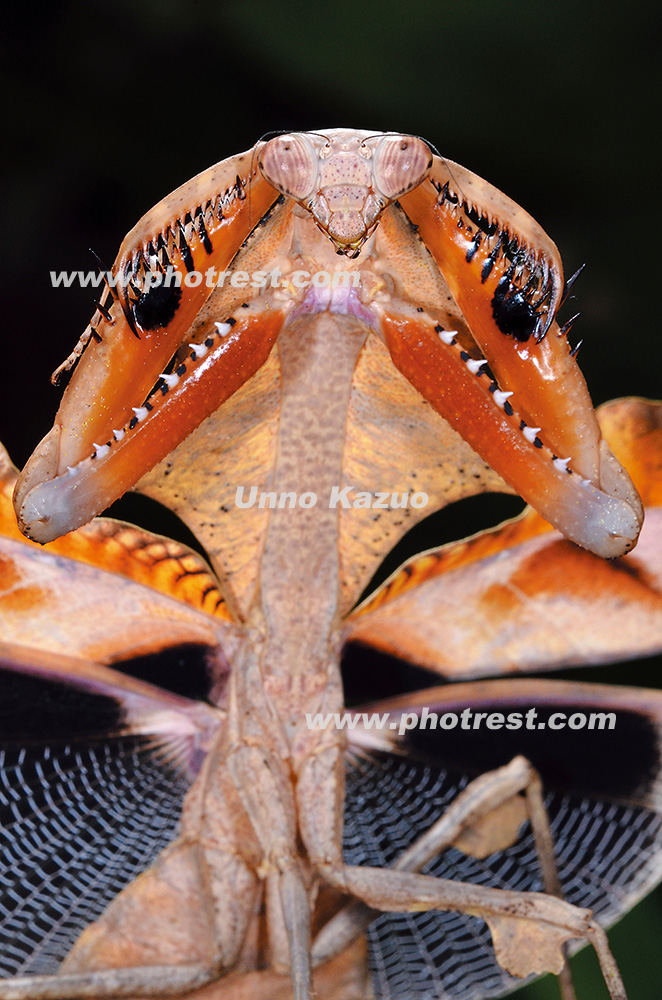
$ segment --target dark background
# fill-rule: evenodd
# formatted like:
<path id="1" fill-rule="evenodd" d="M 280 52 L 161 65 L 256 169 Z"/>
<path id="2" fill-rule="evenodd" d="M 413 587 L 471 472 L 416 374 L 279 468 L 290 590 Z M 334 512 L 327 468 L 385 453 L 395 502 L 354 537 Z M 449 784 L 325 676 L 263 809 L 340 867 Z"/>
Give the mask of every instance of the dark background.
<path id="1" fill-rule="evenodd" d="M 661 396 L 657 306 L 659 199 L 658 169 L 659 57 L 655 44 L 657 4 L 635 0 L 628 3 L 519 0 L 424 0 L 418 3 L 367 0 L 319 5 L 291 0 L 232 3 L 115 0 L 107 2 L 14 5 L 5 11 L 0 73 L 3 106 L 2 317 L 3 324 L 0 435 L 20 466 L 50 425 L 59 397 L 48 377 L 73 346 L 92 313 L 91 290 L 50 288 L 49 270 L 85 270 L 92 266 L 89 246 L 110 264 L 125 233 L 160 197 L 208 165 L 250 146 L 267 130 L 349 126 L 417 133 L 506 192 L 534 215 L 560 247 L 568 276 L 584 261 L 588 265 L 562 318 L 582 309 L 571 340 L 585 339 L 579 357 L 596 403 L 627 394 Z M 662 903 L 658 893 L 613 932 L 613 940 L 633 1000 L 660 1000 Z M 634 682 L 655 683 L 660 660 L 626 674 Z M 598 1000 L 607 995 L 591 979 L 579 983 L 579 996 Z M 529 1000 L 555 996 L 554 988 L 544 982 L 522 994 Z M 443 523 L 427 541 L 439 541 L 458 530 Z M 586 954 L 580 959 L 581 975 L 594 975 L 593 961 Z"/>

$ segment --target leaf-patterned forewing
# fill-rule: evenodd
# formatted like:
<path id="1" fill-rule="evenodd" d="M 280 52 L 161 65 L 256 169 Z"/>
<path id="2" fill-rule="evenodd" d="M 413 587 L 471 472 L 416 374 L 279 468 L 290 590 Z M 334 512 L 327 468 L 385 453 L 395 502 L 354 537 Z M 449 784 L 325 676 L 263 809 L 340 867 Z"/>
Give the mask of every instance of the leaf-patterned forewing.
<path id="1" fill-rule="evenodd" d="M 646 505 L 646 518 L 636 550 L 618 559 L 606 562 L 564 540 L 532 510 L 499 528 L 418 556 L 400 569 L 349 617 L 348 638 L 377 648 L 454 678 L 605 662 L 655 653 L 662 647 L 662 524 L 659 489 L 659 469 L 662 450 L 662 406 L 639 400 L 624 400 L 602 406 L 600 416 L 606 438 L 625 466 L 629 468 Z"/>

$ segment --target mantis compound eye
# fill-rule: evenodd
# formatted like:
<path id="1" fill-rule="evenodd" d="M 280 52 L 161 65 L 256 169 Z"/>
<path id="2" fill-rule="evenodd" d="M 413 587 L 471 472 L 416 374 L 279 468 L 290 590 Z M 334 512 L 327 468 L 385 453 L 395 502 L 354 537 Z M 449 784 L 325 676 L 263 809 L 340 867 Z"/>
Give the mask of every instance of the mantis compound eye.
<path id="1" fill-rule="evenodd" d="M 311 196 L 315 190 L 318 171 L 317 155 L 305 137 L 300 134 L 287 134 L 273 138 L 265 143 L 258 161 L 259 167 L 266 180 L 281 193 L 298 201 Z"/>
<path id="2" fill-rule="evenodd" d="M 340 253 L 355 256 L 373 229 L 385 207 L 396 198 L 413 190 L 426 178 L 433 161 L 431 149 L 426 142 L 414 136 L 395 134 L 362 137 L 354 132 L 341 130 L 331 135 L 294 133 L 275 137 L 263 145 L 258 162 L 262 175 L 272 186 L 310 211 L 321 230 L 327 234 Z"/>
<path id="3" fill-rule="evenodd" d="M 432 165 L 432 153 L 427 143 L 417 137 L 397 135 L 383 137 L 376 147 L 373 169 L 375 187 L 388 199 L 394 199 L 414 189 L 425 179 Z"/>

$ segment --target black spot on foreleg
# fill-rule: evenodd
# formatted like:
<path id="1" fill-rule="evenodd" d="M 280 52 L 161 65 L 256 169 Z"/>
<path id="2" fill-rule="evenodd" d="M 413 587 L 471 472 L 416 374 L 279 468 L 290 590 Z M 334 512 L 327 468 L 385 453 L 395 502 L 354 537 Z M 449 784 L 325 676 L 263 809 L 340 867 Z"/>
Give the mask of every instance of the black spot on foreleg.
<path id="1" fill-rule="evenodd" d="M 512 336 L 521 341 L 527 341 L 535 331 L 539 319 L 535 308 L 527 299 L 523 291 L 510 281 L 509 277 L 505 276 L 499 282 L 492 300 L 492 313 L 495 321 L 502 333 Z"/>
<path id="2" fill-rule="evenodd" d="M 145 292 L 141 294 L 138 300 L 132 308 L 137 322 L 143 330 L 150 330 L 160 327 L 166 327 L 171 321 L 179 307 L 182 293 L 180 288 L 176 285 L 162 283 L 151 287 Z"/>

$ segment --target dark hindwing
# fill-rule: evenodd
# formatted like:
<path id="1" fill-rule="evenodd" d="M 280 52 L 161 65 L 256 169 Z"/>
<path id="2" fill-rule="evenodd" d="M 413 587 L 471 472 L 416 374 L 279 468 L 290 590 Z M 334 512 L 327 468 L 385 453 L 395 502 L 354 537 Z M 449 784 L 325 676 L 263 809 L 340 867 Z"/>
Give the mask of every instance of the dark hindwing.
<path id="1" fill-rule="evenodd" d="M 185 736 L 149 733 L 149 722 L 139 736 L 123 728 L 119 702 L 108 694 L 82 689 L 73 683 L 21 673 L 4 667 L 0 671 L 0 976 L 54 973 L 82 930 L 101 913 L 120 890 L 146 869 L 176 834 L 183 798 L 191 782 Z"/>
<path id="2" fill-rule="evenodd" d="M 547 768 L 545 759 L 535 761 L 545 784 L 545 801 L 552 828 L 559 872 L 567 901 L 593 910 L 603 925 L 611 923 L 658 881 L 662 872 L 662 819 L 654 806 L 656 795 L 633 794 L 630 802 L 612 797 L 604 785 L 604 774 L 597 775 L 593 791 L 587 766 L 581 778 L 582 789 L 566 781 L 561 769 Z M 344 844 L 344 860 L 351 865 L 389 866 L 433 824 L 477 773 L 474 760 L 448 765 L 444 759 L 452 748 L 451 733 L 438 734 L 436 753 L 432 732 L 420 746 L 401 746 L 401 752 L 350 750 L 347 761 Z M 385 913 L 376 918 L 367 931 L 373 987 L 379 1000 L 474 1000 L 503 995 L 523 983 L 503 971 L 496 961 L 487 925 L 481 919 L 453 912 Z M 543 891 L 533 838 L 527 821 L 514 845 L 481 860 L 451 848 L 423 868 L 425 874 L 498 888 L 526 891 Z M 518 750 L 516 741 L 509 738 L 490 748 L 481 771 L 504 764 L 519 751 L 533 758 L 534 741 Z M 473 758 L 478 734 L 470 732 L 466 743 Z M 606 745 L 623 754 L 613 739 L 596 751 L 596 764 Z M 603 757 L 603 772 L 609 772 L 608 755 Z"/>

